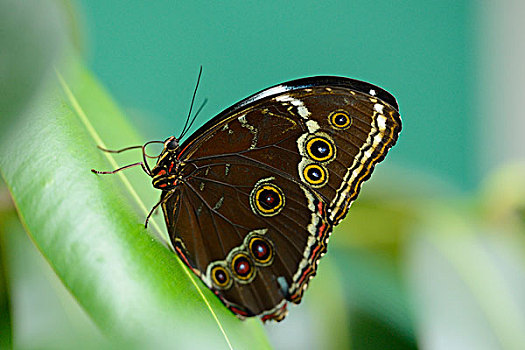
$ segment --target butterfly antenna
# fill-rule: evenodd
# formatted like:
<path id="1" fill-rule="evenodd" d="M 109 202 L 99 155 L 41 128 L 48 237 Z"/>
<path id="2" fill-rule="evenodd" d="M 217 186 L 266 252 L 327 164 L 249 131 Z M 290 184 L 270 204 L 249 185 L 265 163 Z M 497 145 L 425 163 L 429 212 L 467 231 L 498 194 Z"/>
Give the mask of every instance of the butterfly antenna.
<path id="1" fill-rule="evenodd" d="M 208 100 L 207 97 L 200 106 L 192 120 L 185 132 L 179 137 L 179 139 L 183 137 L 186 133 L 188 131 L 192 128 L 191 127 L 195 121 L 199 114 L 202 110 L 206 104 Z"/>
<path id="2" fill-rule="evenodd" d="M 148 141 L 150 142 L 146 142 L 142 147 L 143 162 L 143 168 L 146 173 L 150 176 L 152 176 L 151 170 L 148 163 L 147 158 L 155 159 L 156 158 L 160 157 L 160 155 L 155 157 L 153 156 L 148 155 L 146 152 L 146 148 L 149 144 L 158 143 L 163 144 L 163 141 Z"/>
<path id="3" fill-rule="evenodd" d="M 179 139 L 184 135 L 187 130 L 186 128 L 188 124 L 190 118 L 196 95 L 197 90 L 200 82 L 200 80 L 202 73 L 202 66 L 201 64 L 197 81 L 193 94 L 192 100 L 190 106 L 190 107 L 186 121 L 182 131 L 181 134 L 178 139 Z"/>

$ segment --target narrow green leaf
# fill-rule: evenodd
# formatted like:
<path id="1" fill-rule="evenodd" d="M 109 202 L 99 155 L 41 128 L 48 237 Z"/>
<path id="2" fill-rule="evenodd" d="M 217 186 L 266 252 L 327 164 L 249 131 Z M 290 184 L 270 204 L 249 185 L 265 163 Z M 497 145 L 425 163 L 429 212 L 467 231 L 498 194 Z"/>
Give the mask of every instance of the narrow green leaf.
<path id="1" fill-rule="evenodd" d="M 34 246 L 25 232 L 14 210 L 0 214 L 0 235 L 7 274 L 9 282 L 8 289 L 10 297 L 10 310 L 12 314 L 12 328 L 14 349 L 51 349 L 55 350 L 68 349 L 113 349 L 112 344 L 105 339 L 73 297 L 63 286 L 47 262 Z M 0 349 L 6 349 L 12 348 L 3 342 L 11 332 L 2 330 L 0 334 Z"/>
<path id="2" fill-rule="evenodd" d="M 6 237 L 5 226 L 4 224 L 9 214 L 0 210 L 0 349 L 12 349 L 12 328 L 11 305 L 9 289 L 7 281 L 8 275 L 7 271 L 6 244 Z M 0 180 L 0 186 L 4 185 Z M 0 198 L 3 197 L 1 192 L 0 194 Z M 0 209 L 4 209 L 1 205 Z"/>
<path id="3" fill-rule="evenodd" d="M 22 117 L 24 121 L 1 144 L 0 170 L 14 198 L 21 219 L 32 239 L 66 286 L 105 334 L 138 347 L 225 348 L 269 348 L 263 329 L 258 320 L 238 321 L 207 288 L 190 273 L 168 248 L 143 229 L 143 224 L 146 212 L 160 195 L 151 187 L 149 178 L 137 168 L 119 176 L 96 176 L 89 171 L 92 167 L 105 169 L 115 167 L 116 161 L 96 149 L 96 144 L 116 148 L 144 142 L 126 121 L 102 88 L 80 65 L 72 65 L 71 69 L 47 89 L 48 93 L 33 104 Z M 136 161 L 141 154 L 131 152 L 118 158 L 118 164 L 126 164 L 131 157 Z M 152 223 L 162 232 L 161 227 L 154 218 Z"/>

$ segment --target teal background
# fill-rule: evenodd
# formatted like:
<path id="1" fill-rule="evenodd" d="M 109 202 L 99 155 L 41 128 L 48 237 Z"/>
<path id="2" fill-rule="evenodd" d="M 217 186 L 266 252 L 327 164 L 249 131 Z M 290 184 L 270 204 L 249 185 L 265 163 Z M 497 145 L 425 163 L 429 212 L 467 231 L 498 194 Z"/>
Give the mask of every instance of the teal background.
<path id="1" fill-rule="evenodd" d="M 471 127 L 475 114 L 475 57 L 473 8 L 471 1 L 346 1 L 334 2 L 236 1 L 222 2 L 200 1 L 95 1 L 81 0 L 79 4 L 83 15 L 87 41 L 85 46 L 88 65 L 103 82 L 137 125 L 141 126 L 146 139 L 161 139 L 179 133 L 187 113 L 199 66 L 203 65 L 204 71 L 197 102 L 209 99 L 193 130 L 228 106 L 253 93 L 275 84 L 295 78 L 322 74 L 346 76 L 367 81 L 385 88 L 397 97 L 404 126 L 400 139 L 384 166 L 400 168 L 412 173 L 425 172 L 460 190 L 470 190 L 478 184 L 477 158 L 472 156 L 477 130 Z"/>

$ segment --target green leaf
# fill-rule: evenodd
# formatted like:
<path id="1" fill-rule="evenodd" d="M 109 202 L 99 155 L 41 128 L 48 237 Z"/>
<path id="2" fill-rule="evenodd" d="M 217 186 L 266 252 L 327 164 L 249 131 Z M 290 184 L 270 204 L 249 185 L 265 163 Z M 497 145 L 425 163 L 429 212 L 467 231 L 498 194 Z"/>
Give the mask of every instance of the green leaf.
<path id="1" fill-rule="evenodd" d="M 13 327 L 13 340 L 16 349 L 51 349 L 55 350 L 66 349 L 112 349 L 111 344 L 106 340 L 74 298 L 64 287 L 47 262 L 38 251 L 25 233 L 13 206 L 12 210 L 0 212 L 0 242 L 6 268 L 5 271 L 9 281 L 7 290 L 10 296 L 10 309 L 12 313 Z M 11 332 L 9 328 L 0 332 L 0 349 L 12 349 L 7 342 Z M 0 318 L 5 314 L 0 313 Z"/>
<path id="2" fill-rule="evenodd" d="M 5 241 L 5 222 L 8 215 L 4 212 L 1 209 L 4 209 L 1 202 L 3 195 L 4 194 L 0 192 L 0 349 L 12 349 L 12 325 L 11 304 L 9 292 L 9 287 L 7 283 L 8 276 L 7 267 L 7 260 L 6 255 L 7 253 Z M 0 180 L 0 186 L 4 185 Z"/>
<path id="3" fill-rule="evenodd" d="M 96 176 L 89 171 L 92 167 L 105 169 L 117 167 L 117 161 L 109 154 L 102 154 L 95 146 L 123 147 L 144 142 L 126 121 L 106 93 L 87 71 L 73 63 L 66 73 L 57 72 L 57 79 L 46 89 L 47 93 L 33 103 L 22 116 L 23 120 L 1 144 L 0 170 L 13 197 L 21 219 L 32 240 L 60 278 L 105 335 L 116 341 L 139 348 L 201 348 L 269 348 L 268 342 L 259 321 L 254 319 L 243 322 L 234 317 L 221 303 L 183 264 L 165 245 L 152 235 L 165 236 L 161 228 L 162 219 L 153 218 L 151 224 L 154 234 L 145 230 L 143 224 L 147 212 L 155 202 L 159 195 L 151 186 L 149 178 L 138 168 L 110 176 Z M 128 155 L 118 155 L 118 165 L 127 164 L 132 157 L 135 162 L 140 158 L 140 151 L 130 151 Z"/>

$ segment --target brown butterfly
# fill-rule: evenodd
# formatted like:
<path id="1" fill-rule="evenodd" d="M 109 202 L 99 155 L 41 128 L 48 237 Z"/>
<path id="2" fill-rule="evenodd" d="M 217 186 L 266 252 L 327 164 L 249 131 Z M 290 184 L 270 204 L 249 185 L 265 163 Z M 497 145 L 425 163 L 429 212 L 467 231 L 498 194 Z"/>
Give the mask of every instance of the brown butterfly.
<path id="1" fill-rule="evenodd" d="M 180 140 L 190 127 L 187 120 L 180 137 L 170 137 L 162 142 L 164 146 L 155 166 L 149 169 L 143 145 L 143 161 L 117 170 L 140 164 L 152 178 L 154 187 L 162 190 L 161 199 L 155 207 L 162 206 L 168 231 L 176 253 L 234 314 L 241 318 L 259 316 L 264 320 L 281 320 L 287 315 L 287 302 L 299 303 L 310 279 L 315 275 L 318 262 L 325 253 L 332 228 L 342 220 L 358 194 L 362 183 L 369 178 L 376 164 L 382 161 L 396 141 L 401 130 L 401 122 L 396 99 L 383 89 L 365 82 L 334 76 L 317 76 L 282 83 L 259 92 L 235 104 L 212 119 L 181 143 Z"/>

